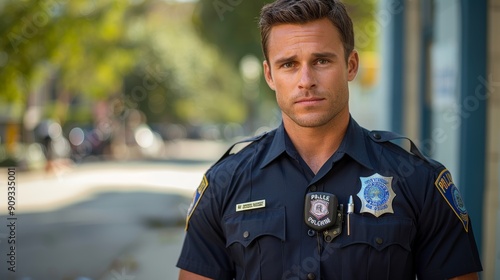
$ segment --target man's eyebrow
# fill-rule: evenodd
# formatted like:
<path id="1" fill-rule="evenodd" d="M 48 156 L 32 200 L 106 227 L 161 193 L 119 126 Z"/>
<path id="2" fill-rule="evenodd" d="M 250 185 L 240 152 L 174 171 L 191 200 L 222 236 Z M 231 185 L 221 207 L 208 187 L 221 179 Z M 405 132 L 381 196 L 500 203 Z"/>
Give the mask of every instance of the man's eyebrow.
<path id="1" fill-rule="evenodd" d="M 333 59 L 338 57 L 339 56 L 335 53 L 331 52 L 321 52 L 317 53 L 313 53 L 312 56 L 316 58 L 331 58 Z M 284 63 L 289 62 L 296 60 L 297 56 L 295 55 L 292 56 L 279 58 L 274 61 L 275 66 L 276 65 L 280 65 Z"/>
<path id="2" fill-rule="evenodd" d="M 338 56 L 336 53 L 328 52 L 323 52 L 319 53 L 313 53 L 312 55 L 317 58 L 334 58 Z"/>
<path id="3" fill-rule="evenodd" d="M 274 62 L 275 65 L 280 65 L 287 62 L 293 61 L 298 57 L 295 55 L 292 56 L 279 58 L 276 60 Z"/>

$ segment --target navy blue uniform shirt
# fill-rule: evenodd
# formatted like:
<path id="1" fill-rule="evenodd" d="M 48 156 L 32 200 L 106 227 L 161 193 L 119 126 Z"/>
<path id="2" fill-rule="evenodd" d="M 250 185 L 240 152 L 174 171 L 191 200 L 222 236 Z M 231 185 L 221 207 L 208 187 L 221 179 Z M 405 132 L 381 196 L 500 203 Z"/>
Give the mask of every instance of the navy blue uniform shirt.
<path id="1" fill-rule="evenodd" d="M 315 175 L 303 161 L 287 136 L 283 125 L 259 138 L 237 153 L 226 156 L 209 169 L 195 194 L 188 216 L 186 236 L 177 267 L 214 279 L 414 279 L 444 279 L 482 270 L 471 226 L 466 209 L 448 171 L 439 163 L 410 153 L 388 141 L 385 133 L 371 133 L 361 127 L 351 117 L 346 134 L 339 148 Z M 308 192 L 327 192 L 335 195 L 346 213 L 349 197 L 353 195 L 354 211 L 350 216 L 348 236 L 346 215 L 343 219 L 341 234 L 327 243 L 321 233 L 307 227 L 304 218 L 304 198 Z"/>

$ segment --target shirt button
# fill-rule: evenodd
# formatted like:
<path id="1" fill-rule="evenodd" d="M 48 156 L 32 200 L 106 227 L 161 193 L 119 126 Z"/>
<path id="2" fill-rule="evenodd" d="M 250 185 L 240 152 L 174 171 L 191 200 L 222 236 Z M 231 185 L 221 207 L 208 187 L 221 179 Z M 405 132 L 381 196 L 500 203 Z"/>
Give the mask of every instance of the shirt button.
<path id="1" fill-rule="evenodd" d="M 383 243 L 383 239 L 379 237 L 377 237 L 376 236 L 375 241 L 378 245 L 381 245 Z"/>
<path id="2" fill-rule="evenodd" d="M 308 279 L 312 280 L 316 278 L 315 274 L 313 273 L 308 273 L 307 278 Z"/>
<path id="3" fill-rule="evenodd" d="M 315 235 L 315 231 L 311 229 L 309 229 L 308 232 L 308 236 L 313 237 Z"/>
<path id="4" fill-rule="evenodd" d="M 243 233 L 243 237 L 246 238 L 248 238 L 249 237 L 249 233 L 250 232 L 246 231 Z"/>
<path id="5" fill-rule="evenodd" d="M 316 185 L 312 185 L 310 188 L 310 191 L 314 192 L 318 190 L 317 189 Z"/>
<path id="6" fill-rule="evenodd" d="M 379 140 L 381 139 L 381 135 L 378 133 L 374 133 L 373 136 L 374 139 Z"/>

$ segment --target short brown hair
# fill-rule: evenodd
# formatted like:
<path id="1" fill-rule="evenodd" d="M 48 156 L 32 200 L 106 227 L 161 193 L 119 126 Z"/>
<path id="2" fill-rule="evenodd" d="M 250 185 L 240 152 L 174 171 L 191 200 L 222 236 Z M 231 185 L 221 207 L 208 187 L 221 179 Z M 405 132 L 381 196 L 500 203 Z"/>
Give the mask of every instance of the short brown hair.
<path id="1" fill-rule="evenodd" d="M 339 31 L 344 48 L 346 62 L 354 47 L 354 36 L 352 20 L 349 16 L 343 3 L 337 0 L 278 0 L 272 3 L 267 4 L 262 8 L 260 16 L 259 25 L 261 36 L 262 49 L 266 60 L 268 59 L 267 45 L 271 28 L 276 25 L 281 24 L 302 24 L 317 20 L 324 18 L 328 18 Z"/>

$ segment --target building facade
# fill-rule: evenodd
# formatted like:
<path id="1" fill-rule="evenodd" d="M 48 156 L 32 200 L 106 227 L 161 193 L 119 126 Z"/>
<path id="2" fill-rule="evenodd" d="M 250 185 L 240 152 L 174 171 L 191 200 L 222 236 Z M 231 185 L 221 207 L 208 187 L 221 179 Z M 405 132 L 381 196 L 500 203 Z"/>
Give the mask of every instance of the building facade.
<path id="1" fill-rule="evenodd" d="M 387 128 L 404 134 L 417 141 L 424 153 L 443 163 L 453 173 L 455 184 L 460 188 L 472 221 L 477 243 L 480 248 L 484 270 L 482 279 L 500 279 L 500 238 L 500 164 L 500 35 L 496 29 L 500 27 L 500 0 L 379 0 L 379 24 L 384 22 L 381 46 L 381 75 L 379 95 L 387 104 L 388 118 L 381 121 Z M 389 21 L 384 19 L 388 14 L 392 17 Z"/>

